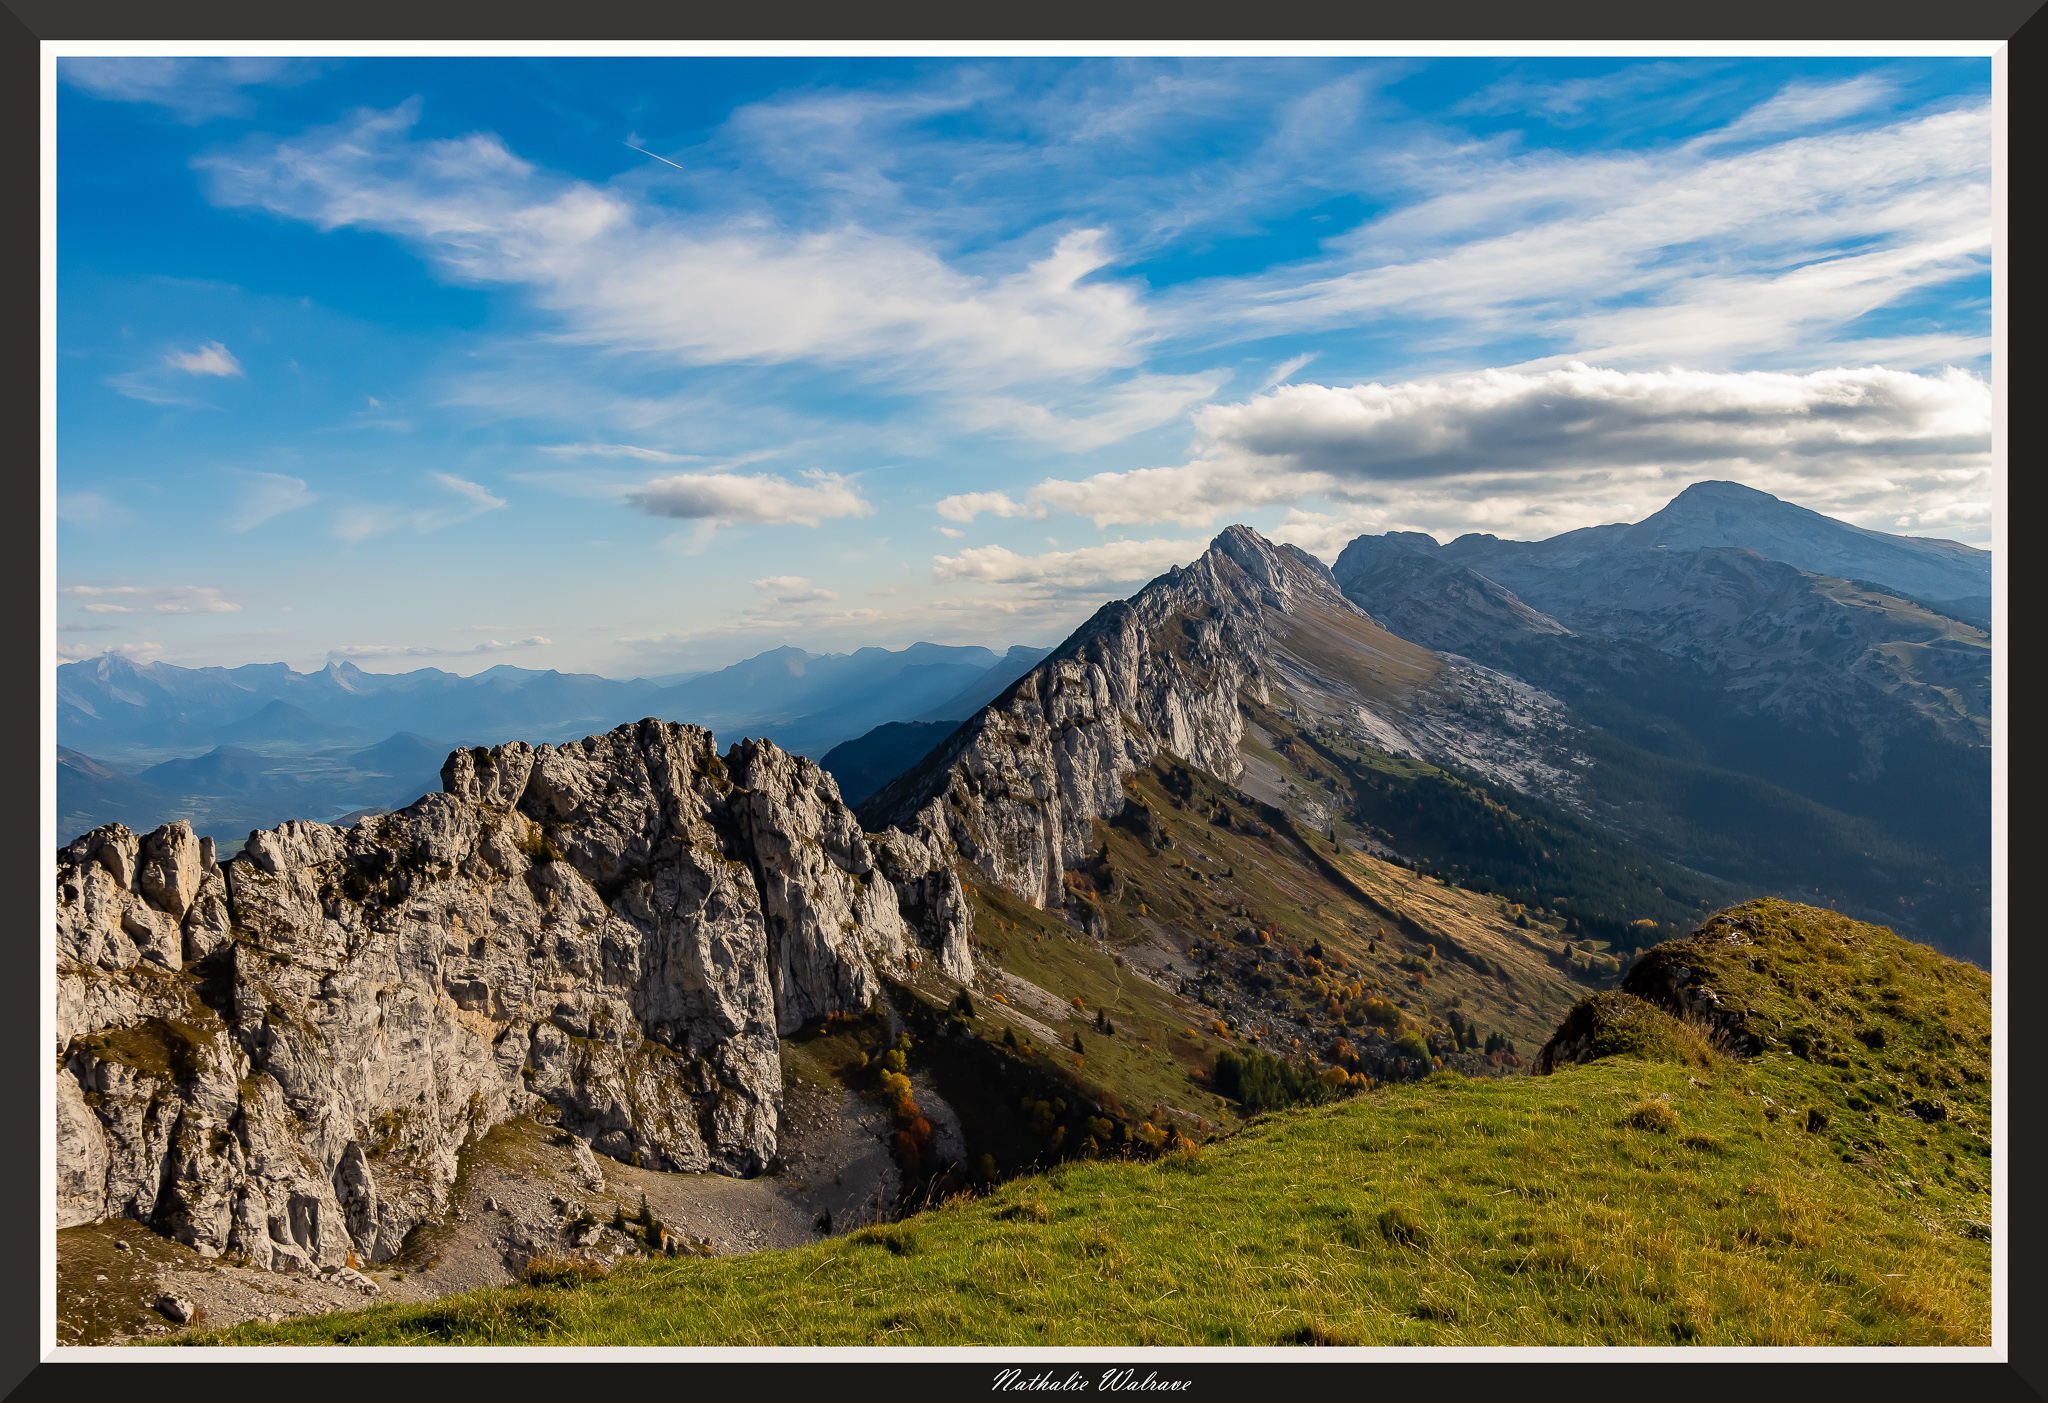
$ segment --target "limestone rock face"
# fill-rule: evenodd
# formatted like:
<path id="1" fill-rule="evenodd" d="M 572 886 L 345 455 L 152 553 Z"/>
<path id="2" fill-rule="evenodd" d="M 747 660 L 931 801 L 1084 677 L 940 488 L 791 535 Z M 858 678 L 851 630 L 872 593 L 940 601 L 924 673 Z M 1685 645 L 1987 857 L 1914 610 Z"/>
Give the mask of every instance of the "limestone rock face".
<path id="1" fill-rule="evenodd" d="M 1058 902 L 1064 868 L 1089 850 L 1093 819 L 1115 817 L 1124 807 L 1123 778 L 1148 764 L 1163 747 L 1228 780 L 1243 768 L 1236 752 L 1244 730 L 1236 699 L 1241 688 L 1263 689 L 1261 661 L 1271 648 L 1267 615 L 1304 593 L 1356 615 L 1312 558 L 1234 527 L 1191 567 L 1176 568 L 1133 598 L 1106 605 L 1061 647 L 986 708 L 918 768 L 875 793 L 860 809 L 866 823 L 908 825 L 935 806 L 958 850 L 1004 886 L 1039 905 Z"/>
<path id="2" fill-rule="evenodd" d="M 346 830 L 302 821 L 259 833 L 226 865 L 181 822 L 141 838 L 113 825 L 62 849 L 57 865 L 59 1217 L 68 1224 L 117 1214 L 147 1221 L 206 1252 L 239 1252 L 273 1269 L 389 1259 L 412 1228 L 443 1209 L 462 1145 L 505 1117 L 551 1102 L 567 1129 L 601 1153 L 663 1169 L 752 1174 L 774 1158 L 780 1102 L 778 1037 L 825 1013 L 863 1009 L 891 976 L 927 955 L 958 977 L 969 978 L 968 913 L 938 810 L 876 839 L 862 832 L 825 771 L 764 741 L 735 746 L 722 761 L 703 729 L 648 720 L 568 745 L 457 751 L 443 769 L 443 792 Z"/>
<path id="3" fill-rule="evenodd" d="M 1245 726 L 1240 697 L 1268 703 L 1271 688 L 1284 689 L 1294 710 L 1405 753 L 1454 752 L 1475 728 L 1462 717 L 1476 710 L 1464 693 L 1505 681 L 1396 637 L 1342 593 L 1326 566 L 1293 546 L 1273 544 L 1243 526 L 1232 526 L 1191 566 L 1174 568 L 1128 600 L 1107 605 L 1051 655 L 963 727 L 919 766 L 865 800 L 858 811 L 868 827 L 919 823 L 934 803 L 955 846 L 998 883 L 1040 906 L 1062 902 L 1062 872 L 1084 858 L 1094 843 L 1093 821 L 1115 818 L 1125 806 L 1123 779 L 1166 751 L 1227 781 L 1239 777 Z M 1527 757 L 1480 757 L 1480 766 L 1525 763 Z"/>

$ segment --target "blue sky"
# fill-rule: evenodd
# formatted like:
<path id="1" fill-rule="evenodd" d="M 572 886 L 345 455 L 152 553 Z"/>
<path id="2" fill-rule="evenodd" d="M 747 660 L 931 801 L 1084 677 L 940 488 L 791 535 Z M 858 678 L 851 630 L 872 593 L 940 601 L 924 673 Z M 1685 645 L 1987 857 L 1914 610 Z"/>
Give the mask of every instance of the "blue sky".
<path id="1" fill-rule="evenodd" d="M 57 569 L 60 658 L 117 650 L 190 666 L 262 661 L 475 671 L 498 663 L 632 676 L 719 665 L 784 642 L 823 652 L 915 641 L 1048 644 L 1237 520 L 1330 558 L 1357 533 L 1395 529 L 1533 536 L 1646 514 L 1697 479 L 1732 478 L 1872 528 L 1990 543 L 1991 68 L 1988 60 L 100 59 L 58 61 Z"/>

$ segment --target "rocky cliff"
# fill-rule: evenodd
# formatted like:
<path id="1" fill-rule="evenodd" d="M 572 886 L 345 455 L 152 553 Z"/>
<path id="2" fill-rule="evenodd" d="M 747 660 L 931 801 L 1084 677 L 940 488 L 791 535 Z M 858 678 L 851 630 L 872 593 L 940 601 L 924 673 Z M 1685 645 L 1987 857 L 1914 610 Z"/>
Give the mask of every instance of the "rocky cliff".
<path id="1" fill-rule="evenodd" d="M 869 827 L 907 824 L 936 802 L 957 849 L 1009 890 L 1039 906 L 1060 904 L 1063 872 L 1093 850 L 1093 820 L 1116 818 L 1126 805 L 1123 779 L 1165 750 L 1227 781 L 1239 776 L 1245 728 L 1240 695 L 1265 703 L 1278 687 L 1294 712 L 1396 752 L 1446 757 L 1521 785 L 1538 769 L 1568 789 L 1569 781 L 1550 757 L 1557 705 L 1531 687 L 1399 638 L 1341 592 L 1327 567 L 1293 546 L 1273 544 L 1244 526 L 1231 526 L 1194 562 L 1158 578 L 1130 599 L 1106 605 L 1051 655 L 903 776 L 871 796 L 858 810 Z"/>
<path id="2" fill-rule="evenodd" d="M 463 1143 L 510 1115 L 551 1102 L 565 1127 L 607 1154 L 657 1168 L 751 1174 L 775 1158 L 781 1093 L 777 1038 L 822 1014 L 866 1007 L 883 978 L 928 959 L 967 979 L 969 911 L 937 809 L 909 814 L 898 829 L 864 834 L 826 772 L 765 742 L 742 742 L 720 757 L 704 729 L 649 720 L 560 747 L 515 744 L 452 754 L 439 793 L 346 830 L 299 821 L 257 834 L 226 864 L 181 822 L 140 837 L 117 825 L 87 833 L 57 855 L 59 1226 L 122 1215 L 148 1222 L 209 1254 L 240 1252 L 262 1266 L 386 1259 L 445 1203 Z"/>

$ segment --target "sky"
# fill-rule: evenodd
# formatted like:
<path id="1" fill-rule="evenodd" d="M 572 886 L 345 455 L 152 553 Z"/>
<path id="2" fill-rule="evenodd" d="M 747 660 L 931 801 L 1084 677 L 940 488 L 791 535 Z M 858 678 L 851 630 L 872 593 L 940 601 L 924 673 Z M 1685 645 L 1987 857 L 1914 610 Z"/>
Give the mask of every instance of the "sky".
<path id="1" fill-rule="evenodd" d="M 1238 521 L 1330 560 L 1357 534 L 1395 530 L 1533 537 L 1650 514 L 1694 480 L 1732 479 L 1869 528 L 1990 545 L 1992 126 L 1989 59 L 680 59 L 676 58 L 60 58 L 57 100 L 56 549 L 58 662 L 113 652 L 188 666 L 350 661 L 370 671 L 511 666 L 637 677 L 716 667 L 784 643 L 823 653 L 915 642 L 1047 646 Z"/>

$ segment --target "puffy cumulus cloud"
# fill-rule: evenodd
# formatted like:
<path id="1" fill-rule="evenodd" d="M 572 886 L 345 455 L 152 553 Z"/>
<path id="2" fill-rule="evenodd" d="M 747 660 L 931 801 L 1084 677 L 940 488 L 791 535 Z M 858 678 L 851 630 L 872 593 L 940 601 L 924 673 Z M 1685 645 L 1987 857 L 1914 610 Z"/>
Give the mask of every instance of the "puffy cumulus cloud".
<path id="1" fill-rule="evenodd" d="M 85 612 L 97 614 L 149 613 L 167 615 L 240 612 L 243 605 L 223 599 L 218 588 L 187 585 L 165 586 L 104 586 L 72 585 L 58 590 L 60 596 L 83 601 L 80 606 Z"/>
<path id="2" fill-rule="evenodd" d="M 1575 363 L 1541 374 L 1501 371 L 1388 386 L 1289 386 L 1243 404 L 1216 408 L 1197 418 L 1197 429 L 1218 448 L 1348 480 L 1380 480 L 1482 473 L 1550 472 L 1566 467 L 1888 458 L 1952 458 L 1988 453 L 1992 402 L 1989 384 L 1963 371 L 1926 376 L 1872 367 L 1810 373 L 1622 372 Z"/>
<path id="3" fill-rule="evenodd" d="M 219 341 L 211 341 L 190 352 L 172 352 L 165 357 L 165 364 L 174 369 L 193 374 L 223 377 L 245 377 L 245 373 L 237 358 Z"/>
<path id="4" fill-rule="evenodd" d="M 1568 529 L 1650 510 L 1690 481 L 1726 476 L 1861 523 L 1894 530 L 1901 516 L 1918 523 L 1978 520 L 1989 508 L 1991 388 L 1959 369 L 1923 376 L 1876 367 L 1797 373 L 1623 372 L 1574 363 L 1548 372 L 1495 371 L 1395 385 L 1295 385 L 1198 414 L 1199 455 L 1186 465 L 1039 483 L 1027 496 L 1109 524 L 1163 521 L 1206 526 L 1222 513 L 1322 498 L 1366 511 L 1317 520 L 1386 522 L 1407 529 Z M 1294 523 L 1306 535 L 1319 529 L 1305 516 Z"/>
<path id="5" fill-rule="evenodd" d="M 937 513 L 946 519 L 965 523 L 973 521 L 978 514 L 987 514 L 1003 518 L 1021 517 L 1044 518 L 1047 508 L 1041 503 L 1018 503 L 1002 492 L 974 492 L 954 495 L 942 499 L 936 506 Z"/>
<path id="6" fill-rule="evenodd" d="M 1136 363 L 1147 329 L 1135 288 L 1093 278 L 1112 258 L 1102 230 L 1070 230 L 1041 255 L 1006 273 L 968 274 L 909 237 L 872 231 L 850 220 L 817 231 L 775 227 L 755 217 L 713 224 L 681 218 L 629 192 L 541 172 L 487 132 L 449 140 L 412 140 L 420 103 L 416 98 L 390 111 L 364 111 L 291 140 L 257 139 L 198 159 L 216 203 L 261 208 L 326 229 L 349 227 L 385 232 L 411 242 L 448 273 L 472 282 L 518 285 L 565 320 L 569 340 L 650 354 L 683 364 L 812 362 L 945 384 L 983 387 L 1082 376 Z"/>
<path id="7" fill-rule="evenodd" d="M 1187 528 L 1209 525 L 1222 513 L 1292 502 L 1329 488 L 1327 475 L 1287 470 L 1240 454 L 1219 456 L 1175 467 L 1100 473 L 1078 481 L 1051 479 L 1029 491 L 1028 498 L 1091 518 L 1097 526 L 1170 522 Z"/>
<path id="8" fill-rule="evenodd" d="M 957 556 L 936 556 L 933 577 L 936 582 L 968 581 L 1005 585 L 1039 586 L 1064 591 L 1089 591 L 1116 584 L 1147 581 L 1174 565 L 1195 559 L 1206 546 L 1200 541 L 1154 539 L 1143 541 L 1121 541 L 1024 557 L 1000 545 L 966 548 Z"/>
<path id="9" fill-rule="evenodd" d="M 625 494 L 626 502 L 649 515 L 727 525 L 741 523 L 818 525 L 823 519 L 872 514 L 873 508 L 848 478 L 841 475 L 814 470 L 802 474 L 807 483 L 795 483 L 775 474 L 693 473 L 655 479 Z"/>
<path id="10" fill-rule="evenodd" d="M 755 589 L 774 596 L 776 603 L 791 605 L 839 600 L 840 595 L 835 591 L 815 586 L 807 577 L 788 575 L 762 578 L 750 582 Z"/>

